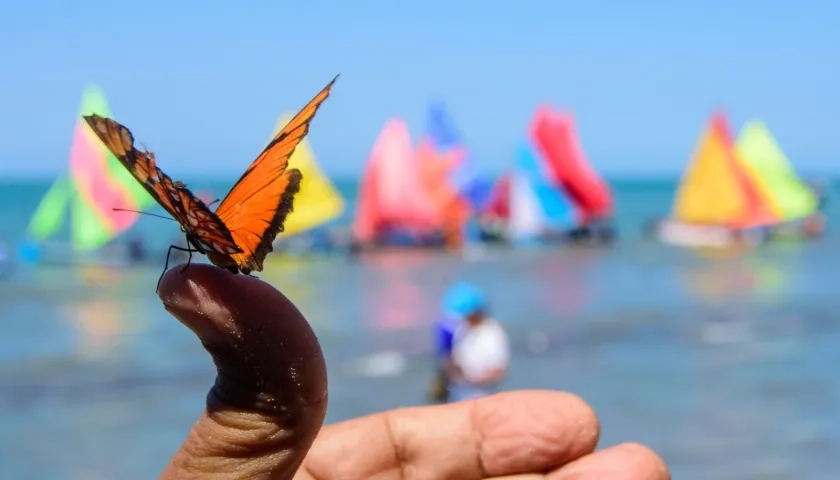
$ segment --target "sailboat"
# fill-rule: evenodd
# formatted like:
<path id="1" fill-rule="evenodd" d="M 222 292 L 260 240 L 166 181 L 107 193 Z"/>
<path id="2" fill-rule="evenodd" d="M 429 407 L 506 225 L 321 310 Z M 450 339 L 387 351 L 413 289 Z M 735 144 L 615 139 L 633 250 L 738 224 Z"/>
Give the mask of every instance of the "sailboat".
<path id="1" fill-rule="evenodd" d="M 609 186 L 592 167 L 585 155 L 575 127 L 574 118 L 571 112 L 557 111 L 549 105 L 545 104 L 538 107 L 531 125 L 531 138 L 542 152 L 547 162 L 550 175 L 557 184 L 561 186 L 580 211 L 580 223 L 578 228 L 572 232 L 571 239 L 575 241 L 586 242 L 594 241 L 599 244 L 611 243 L 615 237 L 615 228 L 612 221 L 614 204 L 612 191 Z"/>
<path id="2" fill-rule="evenodd" d="M 375 245 L 395 245 L 418 246 L 428 242 L 429 238 L 440 231 L 442 223 L 435 201 L 429 193 L 422 168 L 412 145 L 407 124 L 400 118 L 392 118 L 387 121 L 374 144 L 360 185 L 356 213 L 353 225 L 353 234 L 356 242 L 367 247 Z"/>
<path id="3" fill-rule="evenodd" d="M 581 212 L 554 177 L 543 152 L 533 141 L 523 140 L 517 147 L 513 166 L 498 179 L 482 212 L 481 217 L 486 240 L 504 240 L 517 245 L 552 243 L 557 240 L 567 240 L 569 233 L 580 226 Z"/>
<path id="4" fill-rule="evenodd" d="M 779 218 L 769 201 L 756 184 L 738 150 L 734 147 L 726 115 L 722 112 L 714 112 L 711 117 L 707 127 L 699 141 L 677 191 L 670 219 L 658 222 L 652 229 L 652 233 L 665 243 L 685 246 L 708 247 L 727 247 L 740 244 L 753 245 L 763 240 L 766 227 L 778 223 Z"/>
<path id="5" fill-rule="evenodd" d="M 94 113 L 101 116 L 110 117 L 104 94 L 97 86 L 89 86 L 84 90 L 80 114 L 77 118 L 70 153 L 69 172 L 56 179 L 44 196 L 28 224 L 26 235 L 27 241 L 21 245 L 20 254 L 22 260 L 34 263 L 55 263 L 64 264 L 87 263 L 113 263 L 113 261 L 98 255 L 109 242 L 132 226 L 138 220 L 138 212 L 114 211 L 114 208 L 141 211 L 154 204 L 154 200 L 120 163 L 101 143 L 80 116 Z M 64 225 L 69 208 L 69 243 L 52 240 Z"/>
<path id="6" fill-rule="evenodd" d="M 775 236 L 784 232 L 788 236 L 800 236 L 801 229 L 810 227 L 809 223 L 821 221 L 819 214 L 819 202 L 817 196 L 799 177 L 767 126 L 759 120 L 752 120 L 747 122 L 740 132 L 735 146 L 747 168 L 747 172 L 770 203 L 780 222 L 772 231 Z"/>
<path id="7" fill-rule="evenodd" d="M 482 222 L 487 239 L 503 236 L 514 243 L 538 243 L 563 241 L 608 243 L 614 238 L 611 222 L 613 200 L 610 188 L 588 164 L 577 139 L 571 114 L 555 112 L 551 107 L 544 105 L 537 108 L 531 123 L 528 139 L 518 146 L 514 168 L 499 178 L 482 213 Z M 499 230 L 506 232 L 499 236 Z"/>
<path id="8" fill-rule="evenodd" d="M 290 237 L 304 237 L 309 246 L 313 246 L 318 236 L 301 234 L 310 234 L 338 218 L 342 215 L 346 207 L 344 198 L 335 186 L 320 168 L 307 138 L 304 138 L 297 146 L 289 161 L 289 168 L 298 168 L 302 174 L 302 179 L 299 193 L 295 197 L 294 209 L 289 215 L 285 222 L 283 232 L 278 235 L 278 243 L 286 244 L 290 241 Z M 284 113 L 277 122 L 270 138 L 274 137 L 293 117 L 290 113 Z M 331 248 L 332 242 L 327 242 L 326 248 Z"/>

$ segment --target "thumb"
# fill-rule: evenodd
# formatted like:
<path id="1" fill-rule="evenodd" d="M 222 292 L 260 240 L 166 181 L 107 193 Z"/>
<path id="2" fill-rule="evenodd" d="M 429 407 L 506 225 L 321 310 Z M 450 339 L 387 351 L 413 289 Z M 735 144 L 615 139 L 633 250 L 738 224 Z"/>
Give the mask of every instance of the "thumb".
<path id="1" fill-rule="evenodd" d="M 268 284 L 252 277 L 231 274 L 214 266 L 199 264 L 187 268 L 175 267 L 166 272 L 161 282 L 159 294 L 165 308 L 195 333 L 213 359 L 217 369 L 217 378 L 208 395 L 206 409 L 162 474 L 162 479 L 217 478 L 292 478 L 322 425 L 327 405 L 327 382 L 325 362 L 318 342 L 306 319 L 284 295 Z"/>

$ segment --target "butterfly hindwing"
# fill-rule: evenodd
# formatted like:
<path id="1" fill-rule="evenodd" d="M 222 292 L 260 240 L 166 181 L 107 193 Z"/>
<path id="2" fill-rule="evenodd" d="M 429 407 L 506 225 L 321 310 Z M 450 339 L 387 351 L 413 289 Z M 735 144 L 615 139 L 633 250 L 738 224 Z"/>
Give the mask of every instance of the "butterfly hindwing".
<path id="1" fill-rule="evenodd" d="M 332 87 L 338 75 L 316 95 L 269 143 L 256 159 L 251 164 L 218 207 L 215 213 L 229 229 L 235 242 L 244 252 L 232 256 L 243 273 L 262 270 L 264 257 L 270 252 L 277 234 L 282 231 L 285 220 L 293 208 L 293 197 L 299 191 L 302 174 L 298 169 L 286 170 L 291 156 L 297 146 L 309 131 L 310 124 L 320 106 L 329 95 Z"/>

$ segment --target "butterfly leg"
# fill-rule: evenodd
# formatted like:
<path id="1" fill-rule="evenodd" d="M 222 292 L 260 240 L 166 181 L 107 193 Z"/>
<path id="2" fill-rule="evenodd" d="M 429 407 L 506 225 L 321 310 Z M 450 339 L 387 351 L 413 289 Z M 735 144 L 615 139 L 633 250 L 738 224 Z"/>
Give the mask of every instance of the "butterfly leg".
<path id="1" fill-rule="evenodd" d="M 170 258 L 172 250 L 176 250 L 186 252 L 189 254 L 187 265 L 188 266 L 191 259 L 191 255 L 194 250 L 190 248 L 185 248 L 178 246 L 174 245 L 170 245 L 167 254 L 163 271 L 157 283 L 156 292 L 158 291 L 160 282 L 161 282 L 163 276 L 168 269 L 168 265 Z M 184 269 L 187 267 L 185 265 Z"/>
<path id="2" fill-rule="evenodd" d="M 179 248 L 179 250 L 188 252 L 188 258 L 187 262 L 184 266 L 181 271 L 183 273 L 188 267 L 191 263 L 192 258 L 192 254 L 193 252 L 197 252 L 199 250 L 192 249 L 189 235 L 187 235 L 186 238 L 186 242 L 187 248 L 185 249 Z"/>

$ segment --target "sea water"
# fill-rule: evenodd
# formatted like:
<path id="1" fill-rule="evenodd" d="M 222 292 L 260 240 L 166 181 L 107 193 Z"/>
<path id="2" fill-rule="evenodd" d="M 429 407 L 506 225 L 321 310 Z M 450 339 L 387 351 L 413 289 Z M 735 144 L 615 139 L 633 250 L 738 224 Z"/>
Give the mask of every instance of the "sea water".
<path id="1" fill-rule="evenodd" d="M 273 253 L 260 277 L 285 291 L 312 323 L 328 360 L 330 397 L 328 423 L 391 408 L 424 404 L 427 384 L 432 375 L 430 326 L 446 284 L 457 279 L 475 282 L 488 290 L 494 316 L 506 326 L 512 339 L 513 359 L 505 389 L 538 388 L 567 390 L 583 397 L 596 409 L 602 424 L 601 447 L 640 440 L 661 454 L 679 479 L 830 479 L 840 470 L 840 310 L 837 276 L 840 271 L 840 245 L 834 232 L 812 243 L 781 243 L 746 253 L 689 252 L 644 241 L 640 232 L 646 220 L 669 213 L 675 182 L 615 182 L 619 240 L 611 249 L 571 248 L 472 251 L 460 258 L 433 252 L 392 253 L 359 257 L 288 258 Z M 154 479 L 198 417 L 215 374 L 209 357 L 192 334 L 165 312 L 154 291 L 166 247 L 180 236 L 176 223 L 144 217 L 132 231 L 142 234 L 161 262 L 131 269 L 21 267 L 0 285 L 0 461 L 4 479 Z M 23 239 L 24 227 L 50 182 L 0 184 L 0 237 L 15 246 Z M 338 183 L 349 200 L 346 216 L 336 223 L 346 225 L 353 211 L 354 183 Z M 189 186 L 223 195 L 227 183 L 200 182 Z M 829 209 L 829 228 L 840 226 L 840 218 Z"/>

